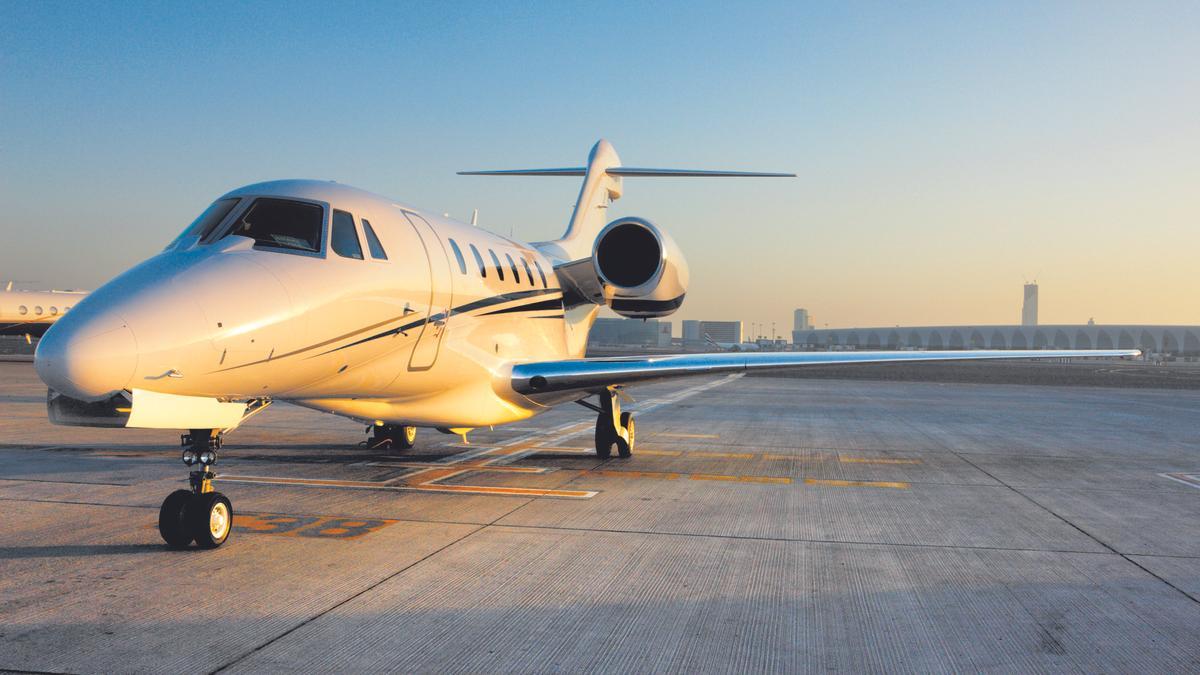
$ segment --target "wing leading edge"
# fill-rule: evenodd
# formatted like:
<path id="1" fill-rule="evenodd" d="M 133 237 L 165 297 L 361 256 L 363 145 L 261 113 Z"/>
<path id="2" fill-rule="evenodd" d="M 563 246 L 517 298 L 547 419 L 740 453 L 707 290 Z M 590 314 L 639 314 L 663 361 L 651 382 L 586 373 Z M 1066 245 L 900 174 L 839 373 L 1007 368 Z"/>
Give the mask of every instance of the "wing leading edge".
<path id="1" fill-rule="evenodd" d="M 610 386 L 632 384 L 678 377 L 757 370 L 794 368 L 812 365 L 937 361 L 1044 359 L 1087 357 L 1130 357 L 1140 355 L 1140 350 L 1006 350 L 804 352 L 746 353 L 719 353 L 578 359 L 518 364 L 512 367 L 511 384 L 514 391 L 539 402 L 550 403 L 578 398 L 583 394 L 601 391 Z"/>

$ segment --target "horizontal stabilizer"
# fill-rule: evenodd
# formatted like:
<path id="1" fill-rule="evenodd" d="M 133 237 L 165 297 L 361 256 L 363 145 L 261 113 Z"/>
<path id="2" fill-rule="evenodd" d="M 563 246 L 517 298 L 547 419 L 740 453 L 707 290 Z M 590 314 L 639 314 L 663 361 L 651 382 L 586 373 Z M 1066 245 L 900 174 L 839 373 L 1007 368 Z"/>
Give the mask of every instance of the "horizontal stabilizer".
<path id="1" fill-rule="evenodd" d="M 625 167 L 611 167 L 605 170 L 606 175 L 617 177 L 796 177 L 794 173 L 756 172 L 720 170 L 699 170 Z M 563 168 L 470 171 L 458 172 L 458 175 L 523 176 L 566 176 L 581 177 L 586 175 L 586 167 L 569 167 Z"/>
<path id="2" fill-rule="evenodd" d="M 571 167 L 566 168 L 525 169 L 501 170 L 465 171 L 457 172 L 457 175 L 490 175 L 513 176 L 568 176 L 581 177 L 586 174 L 586 167 Z"/>

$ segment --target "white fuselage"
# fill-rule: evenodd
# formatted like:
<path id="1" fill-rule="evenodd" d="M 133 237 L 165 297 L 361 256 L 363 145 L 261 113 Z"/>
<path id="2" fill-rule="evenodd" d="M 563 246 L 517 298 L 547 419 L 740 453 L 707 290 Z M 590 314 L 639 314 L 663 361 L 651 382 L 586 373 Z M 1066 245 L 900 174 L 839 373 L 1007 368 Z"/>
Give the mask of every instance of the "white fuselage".
<path id="1" fill-rule="evenodd" d="M 53 323 L 82 299 L 87 293 L 72 291 L 24 291 L 0 290 L 0 334 L 40 336 Z"/>
<path id="2" fill-rule="evenodd" d="M 38 350 L 38 372 L 53 389 L 79 399 L 94 400 L 124 389 L 227 400 L 281 399 L 371 422 L 452 427 L 478 427 L 524 419 L 541 408 L 511 390 L 509 375 L 513 362 L 581 357 L 596 306 L 589 304 L 566 310 L 553 261 L 533 247 L 346 186 L 319 181 L 279 181 L 240 188 L 221 198 L 240 200 L 204 239 L 188 231 L 163 251 L 93 292 L 44 336 Z M 310 252 L 270 246 L 230 230 L 257 200 L 266 198 L 319 206 L 323 212 L 319 244 Z M 335 211 L 351 215 L 362 259 L 340 255 L 333 246 Z M 383 251 L 375 251 L 363 221 L 368 221 Z"/>

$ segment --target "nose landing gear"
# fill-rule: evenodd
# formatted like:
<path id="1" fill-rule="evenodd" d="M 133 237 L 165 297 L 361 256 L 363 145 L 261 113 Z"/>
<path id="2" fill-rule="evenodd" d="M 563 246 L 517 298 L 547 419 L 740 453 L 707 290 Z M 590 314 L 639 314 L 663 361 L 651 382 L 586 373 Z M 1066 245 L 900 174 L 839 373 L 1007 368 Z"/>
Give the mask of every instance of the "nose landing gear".
<path id="1" fill-rule="evenodd" d="M 213 489 L 212 482 L 217 476 L 211 469 L 216 462 L 221 443 L 220 430 L 196 429 L 182 436 L 182 459 L 188 467 L 199 466 L 189 473 L 191 490 L 176 490 L 164 500 L 159 513 L 159 533 L 170 548 L 185 548 L 194 541 L 199 548 L 214 549 L 225 542 L 232 528 L 233 512 L 229 499 Z"/>

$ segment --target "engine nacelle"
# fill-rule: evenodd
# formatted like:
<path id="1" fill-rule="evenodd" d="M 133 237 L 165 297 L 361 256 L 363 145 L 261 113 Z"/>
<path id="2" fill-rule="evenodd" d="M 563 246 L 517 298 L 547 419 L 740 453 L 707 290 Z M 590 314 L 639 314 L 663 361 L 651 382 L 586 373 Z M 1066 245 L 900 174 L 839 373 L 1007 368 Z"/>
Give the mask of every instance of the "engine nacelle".
<path id="1" fill-rule="evenodd" d="M 599 233 L 593 246 L 592 267 L 602 295 L 602 301 L 616 313 L 629 318 L 651 318 L 669 315 L 678 309 L 683 302 L 689 280 L 687 263 L 674 240 L 647 219 L 628 217 L 612 221 Z"/>

